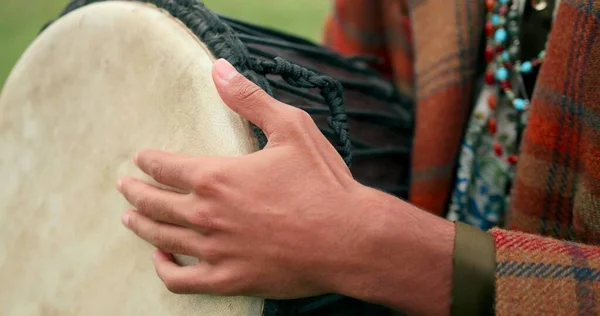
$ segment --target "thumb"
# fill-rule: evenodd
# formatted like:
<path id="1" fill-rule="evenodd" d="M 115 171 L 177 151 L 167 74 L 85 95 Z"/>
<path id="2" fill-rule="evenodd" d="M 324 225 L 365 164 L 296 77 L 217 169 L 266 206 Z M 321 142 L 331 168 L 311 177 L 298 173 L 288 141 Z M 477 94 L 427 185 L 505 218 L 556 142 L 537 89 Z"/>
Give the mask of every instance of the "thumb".
<path id="1" fill-rule="evenodd" d="M 256 125 L 269 137 L 273 134 L 278 124 L 278 119 L 282 113 L 288 106 L 287 106 L 273 98 L 258 86 L 243 76 L 228 62 L 224 59 L 219 59 L 214 63 L 212 74 L 216 87 L 222 99 L 231 109 L 242 117 Z"/>

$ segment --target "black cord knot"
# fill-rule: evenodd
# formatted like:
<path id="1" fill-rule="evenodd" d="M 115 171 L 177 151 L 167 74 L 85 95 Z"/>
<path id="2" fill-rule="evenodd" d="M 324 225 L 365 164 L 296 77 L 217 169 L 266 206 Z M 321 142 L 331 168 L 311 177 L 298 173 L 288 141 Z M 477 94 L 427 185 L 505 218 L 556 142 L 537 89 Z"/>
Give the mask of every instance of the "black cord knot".
<path id="1" fill-rule="evenodd" d="M 305 68 L 278 57 L 270 60 L 254 58 L 253 67 L 254 71 L 264 76 L 269 74 L 278 75 L 289 84 L 301 88 L 311 89 L 318 88 L 322 97 L 329 108 L 331 115 L 328 119 L 328 125 L 334 132 L 339 140 L 336 148 L 348 166 L 351 166 L 352 146 L 348 131 L 347 115 L 344 104 L 343 87 L 340 82 L 330 77 L 313 72 Z"/>

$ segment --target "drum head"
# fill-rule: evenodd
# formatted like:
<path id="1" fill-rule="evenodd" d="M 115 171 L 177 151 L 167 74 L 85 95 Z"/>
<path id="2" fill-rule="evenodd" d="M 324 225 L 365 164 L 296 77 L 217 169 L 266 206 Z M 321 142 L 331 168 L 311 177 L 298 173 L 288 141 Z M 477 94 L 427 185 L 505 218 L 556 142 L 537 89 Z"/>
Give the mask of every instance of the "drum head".
<path id="1" fill-rule="evenodd" d="M 132 158 L 138 149 L 148 147 L 194 155 L 244 155 L 256 150 L 255 138 L 249 124 L 226 107 L 218 95 L 211 79 L 211 68 L 215 59 L 204 45 L 180 22 L 156 7 L 136 2 L 109 1 L 89 5 L 72 12 L 58 20 L 42 33 L 28 49 L 13 70 L 0 95 L 0 267 L 0 315 L 260 315 L 263 300 L 243 297 L 232 298 L 171 294 L 156 275 L 151 260 L 152 247 L 121 226 L 119 217 L 129 204 L 115 190 L 116 179 L 127 174 L 145 178 L 134 166 Z"/>

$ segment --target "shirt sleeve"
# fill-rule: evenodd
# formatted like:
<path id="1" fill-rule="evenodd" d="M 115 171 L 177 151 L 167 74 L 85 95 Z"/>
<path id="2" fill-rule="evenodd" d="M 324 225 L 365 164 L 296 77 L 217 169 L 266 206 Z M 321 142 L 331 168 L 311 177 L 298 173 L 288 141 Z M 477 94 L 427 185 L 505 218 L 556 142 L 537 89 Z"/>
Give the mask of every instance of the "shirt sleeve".
<path id="1" fill-rule="evenodd" d="M 496 228 L 486 232 L 462 223 L 457 223 L 455 241 L 451 315 L 526 315 L 541 314 L 564 315 L 591 315 L 600 312 L 597 299 L 600 295 L 600 247 Z"/>
<path id="2" fill-rule="evenodd" d="M 495 280 L 496 258 L 494 239 L 492 235 L 479 229 L 463 223 L 457 222 L 453 260 L 452 294 L 451 315 L 459 315 L 463 316 L 476 315 L 494 315 L 494 302 Z"/>
<path id="3" fill-rule="evenodd" d="M 494 238 L 496 253 L 495 284 L 495 314 L 500 316 L 507 315 L 543 315 L 598 315 L 600 311 L 599 301 L 600 295 L 600 247 L 512 231 L 496 229 L 489 231 Z"/>

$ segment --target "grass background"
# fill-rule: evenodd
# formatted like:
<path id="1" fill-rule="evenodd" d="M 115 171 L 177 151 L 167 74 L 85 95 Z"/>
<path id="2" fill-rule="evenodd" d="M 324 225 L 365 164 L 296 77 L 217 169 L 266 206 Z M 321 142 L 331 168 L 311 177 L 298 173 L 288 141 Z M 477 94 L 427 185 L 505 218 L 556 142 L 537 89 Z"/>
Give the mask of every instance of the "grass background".
<path id="1" fill-rule="evenodd" d="M 303 36 L 318 41 L 321 33 L 324 17 L 330 8 L 331 4 L 330 0 L 204 0 L 205 4 L 214 11 L 255 24 L 268 26 Z M 19 57 L 36 36 L 43 24 L 57 16 L 67 4 L 68 0 L 0 0 L 0 87 L 2 87 L 13 66 L 17 61 Z"/>

